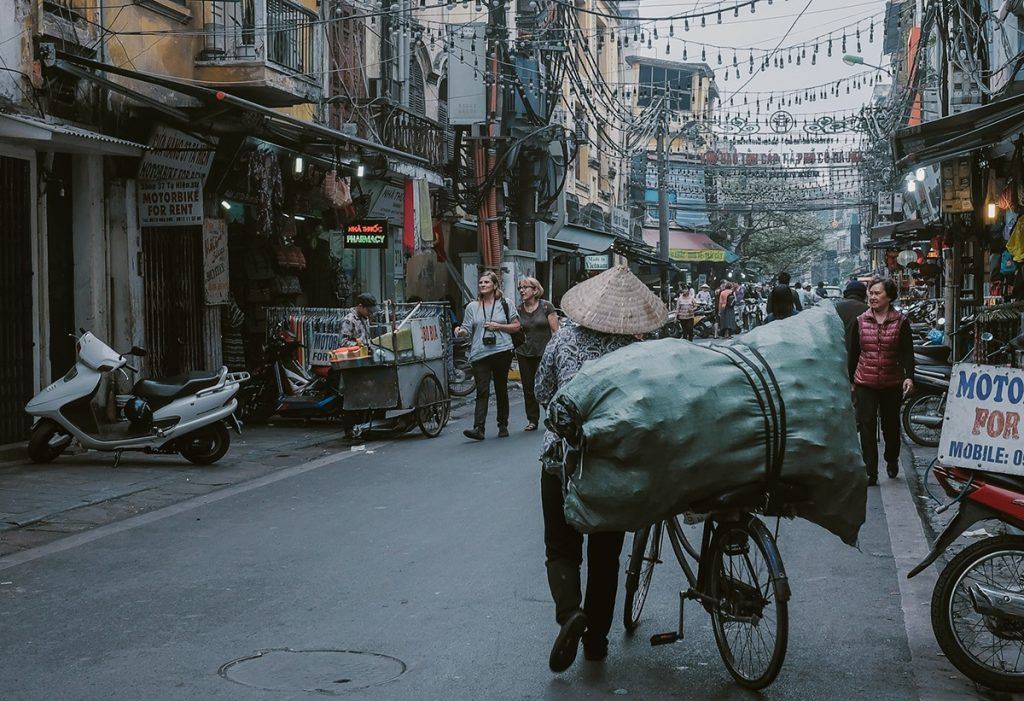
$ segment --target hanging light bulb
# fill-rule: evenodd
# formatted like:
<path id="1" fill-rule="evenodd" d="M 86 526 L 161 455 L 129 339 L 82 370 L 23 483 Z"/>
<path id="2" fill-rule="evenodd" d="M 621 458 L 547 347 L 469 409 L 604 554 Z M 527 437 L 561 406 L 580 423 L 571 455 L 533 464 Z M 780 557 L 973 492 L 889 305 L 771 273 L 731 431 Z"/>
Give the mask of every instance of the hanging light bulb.
<path id="1" fill-rule="evenodd" d="M 872 21 L 869 25 L 869 37 L 868 39 L 869 43 L 873 43 L 874 37 L 874 21 Z"/>
<path id="2" fill-rule="evenodd" d="M 702 47 L 701 52 L 701 60 L 702 62 L 706 62 L 707 58 L 706 57 L 706 51 L 705 47 Z"/>
<path id="3" fill-rule="evenodd" d="M 669 32 L 669 36 L 672 37 L 674 36 L 674 26 L 672 22 L 670 22 Z"/>
<path id="4" fill-rule="evenodd" d="M 682 58 L 683 56 L 683 61 L 687 61 L 687 47 L 685 43 L 683 45 L 683 53 Z"/>
<path id="5" fill-rule="evenodd" d="M 666 55 L 670 54 L 670 43 L 668 42 L 666 42 L 666 49 L 665 51 Z"/>
<path id="6" fill-rule="evenodd" d="M 830 57 L 832 56 L 833 46 L 833 42 L 830 34 L 828 41 L 827 52 L 827 56 Z"/>
<path id="7" fill-rule="evenodd" d="M 722 24 L 722 16 L 721 11 L 718 11 L 717 14 L 717 24 Z"/>

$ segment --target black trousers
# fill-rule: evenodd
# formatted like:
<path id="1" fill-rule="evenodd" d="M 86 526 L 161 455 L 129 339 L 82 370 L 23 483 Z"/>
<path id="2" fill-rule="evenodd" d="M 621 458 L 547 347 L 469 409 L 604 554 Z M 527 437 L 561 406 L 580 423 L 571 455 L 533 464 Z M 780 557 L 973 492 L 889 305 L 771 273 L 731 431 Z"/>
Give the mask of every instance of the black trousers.
<path id="1" fill-rule="evenodd" d="M 681 337 L 692 342 L 694 338 L 694 321 L 693 317 L 688 319 L 680 319 L 679 322 L 682 332 Z"/>
<path id="2" fill-rule="evenodd" d="M 495 395 L 497 406 L 497 423 L 499 427 L 507 427 L 509 416 L 508 383 L 508 374 L 511 364 L 513 351 L 509 350 L 489 355 L 472 363 L 472 369 L 475 381 L 476 393 L 474 421 L 474 426 L 482 431 L 485 429 L 490 393 L 490 387 L 493 381 Z"/>
<path id="3" fill-rule="evenodd" d="M 540 407 L 535 395 L 535 381 L 541 358 L 518 355 L 518 362 L 525 402 L 525 409 L 528 422 L 539 425 L 540 413 Z"/>
<path id="4" fill-rule="evenodd" d="M 563 496 L 560 478 L 542 470 L 541 481 L 541 495 L 544 519 L 544 534 L 548 582 L 556 610 L 556 620 L 561 626 L 573 611 L 582 608 L 588 617 L 588 628 L 584 636 L 585 643 L 605 644 L 612 622 L 618 585 L 619 559 L 625 535 L 622 531 L 593 533 L 587 536 L 587 580 L 585 601 L 582 596 L 580 572 L 582 563 L 584 536 L 566 522 L 563 511 Z"/>
<path id="5" fill-rule="evenodd" d="M 869 476 L 877 476 L 879 463 L 877 441 L 878 421 L 881 417 L 881 429 L 885 445 L 884 456 L 886 465 L 898 465 L 901 444 L 900 431 L 900 407 L 902 399 L 902 386 L 880 389 L 856 385 L 854 393 L 857 420 L 863 456 Z"/>

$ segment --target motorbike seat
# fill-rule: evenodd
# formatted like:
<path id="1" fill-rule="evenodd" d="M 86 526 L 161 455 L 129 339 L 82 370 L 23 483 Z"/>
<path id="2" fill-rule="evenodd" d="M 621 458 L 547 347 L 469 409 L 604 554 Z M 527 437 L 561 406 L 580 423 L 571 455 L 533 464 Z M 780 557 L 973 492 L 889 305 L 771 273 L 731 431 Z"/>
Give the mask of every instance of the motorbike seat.
<path id="1" fill-rule="evenodd" d="M 951 349 L 947 346 L 943 345 L 914 345 L 914 350 L 915 354 L 927 357 L 944 363 L 948 361 Z"/>
<path id="2" fill-rule="evenodd" d="M 985 482 L 1020 493 L 1024 494 L 1024 476 L 983 471 L 978 471 L 980 476 Z"/>
<path id="3" fill-rule="evenodd" d="M 167 401 L 189 395 L 216 385 L 219 379 L 219 373 L 215 372 L 193 371 L 187 373 L 159 379 L 146 379 L 138 381 L 133 388 L 133 394 L 146 399 Z"/>

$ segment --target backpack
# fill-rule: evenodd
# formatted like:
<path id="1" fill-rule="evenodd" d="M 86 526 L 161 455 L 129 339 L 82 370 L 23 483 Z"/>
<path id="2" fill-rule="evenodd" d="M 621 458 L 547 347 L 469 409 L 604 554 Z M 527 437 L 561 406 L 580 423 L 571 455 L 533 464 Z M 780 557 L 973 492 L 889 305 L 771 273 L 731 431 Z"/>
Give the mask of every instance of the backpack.
<path id="1" fill-rule="evenodd" d="M 514 348 L 517 348 L 523 344 L 526 340 L 525 333 L 521 328 L 519 331 L 510 333 L 511 340 Z M 506 323 L 511 323 L 510 310 L 509 304 L 504 296 L 502 296 L 501 301 L 506 319 Z"/>

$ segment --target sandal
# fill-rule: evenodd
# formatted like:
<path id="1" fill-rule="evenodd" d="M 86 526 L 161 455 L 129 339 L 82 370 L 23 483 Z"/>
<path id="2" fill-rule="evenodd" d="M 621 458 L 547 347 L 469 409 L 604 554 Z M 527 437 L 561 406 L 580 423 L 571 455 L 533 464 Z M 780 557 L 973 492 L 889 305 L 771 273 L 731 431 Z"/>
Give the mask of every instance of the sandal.
<path id="1" fill-rule="evenodd" d="M 531 422 L 527 424 L 527 425 L 524 429 L 524 431 L 536 431 L 538 427 L 536 423 Z"/>

